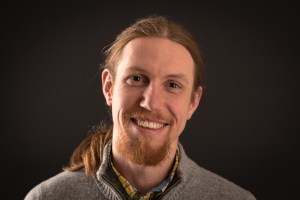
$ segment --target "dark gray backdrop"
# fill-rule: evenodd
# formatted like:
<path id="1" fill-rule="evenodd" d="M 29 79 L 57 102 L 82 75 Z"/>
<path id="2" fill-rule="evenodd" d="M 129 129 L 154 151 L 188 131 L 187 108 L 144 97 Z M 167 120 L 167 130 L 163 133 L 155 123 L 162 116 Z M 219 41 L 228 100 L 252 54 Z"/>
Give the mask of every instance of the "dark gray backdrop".
<path id="1" fill-rule="evenodd" d="M 192 4 L 185 2 L 162 1 L 158 3 L 126 3 L 110 2 L 93 4 L 89 2 L 79 3 L 26 2 L 21 3 L 13 2 L 3 4 L 1 31 L 2 35 L 1 70 L 1 142 L 2 190 L 9 199 L 22 199 L 29 190 L 37 184 L 61 171 L 62 166 L 66 165 L 73 150 L 86 135 L 90 127 L 105 119 L 107 115 L 98 72 L 102 57 L 102 48 L 112 42 L 117 34 L 137 18 L 151 14 L 163 14 L 185 24 L 196 37 L 203 51 L 207 68 L 207 89 L 193 119 L 189 121 L 181 139 L 189 156 L 202 166 L 236 183 L 249 190 L 259 199 L 292 199 L 298 190 L 297 180 L 299 173 L 298 157 L 299 141 L 298 121 L 299 107 L 299 70 L 298 47 L 299 23 L 296 5 L 288 1 L 275 2 L 258 1 L 242 1 L 238 3 L 206 3 L 200 2 Z"/>

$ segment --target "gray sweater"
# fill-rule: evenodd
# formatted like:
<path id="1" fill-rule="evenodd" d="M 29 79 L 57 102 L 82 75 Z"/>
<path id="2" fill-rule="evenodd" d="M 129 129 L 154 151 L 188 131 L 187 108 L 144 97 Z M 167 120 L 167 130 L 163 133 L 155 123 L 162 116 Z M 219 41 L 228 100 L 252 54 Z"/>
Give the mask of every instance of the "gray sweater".
<path id="1" fill-rule="evenodd" d="M 104 151 L 103 161 L 95 176 L 86 176 L 84 171 L 72 172 L 62 172 L 39 184 L 30 191 L 25 198 L 25 200 L 116 200 L 123 199 L 118 189 L 115 188 L 108 182 L 117 180 L 108 180 L 103 175 L 109 166 L 110 160 L 110 151 L 107 144 Z M 248 191 L 221 177 L 199 166 L 186 155 L 181 145 L 179 145 L 181 154 L 177 172 L 180 178 L 177 184 L 165 192 L 161 199 L 168 200 L 192 200 L 196 199 L 203 200 L 255 200 L 255 197 Z"/>

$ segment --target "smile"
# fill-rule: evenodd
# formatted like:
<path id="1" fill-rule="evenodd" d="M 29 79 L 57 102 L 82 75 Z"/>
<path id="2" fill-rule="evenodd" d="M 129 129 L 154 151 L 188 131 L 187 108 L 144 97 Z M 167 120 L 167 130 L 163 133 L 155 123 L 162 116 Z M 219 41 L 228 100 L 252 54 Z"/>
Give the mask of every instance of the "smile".
<path id="1" fill-rule="evenodd" d="M 155 129 L 159 129 L 165 126 L 167 124 L 156 122 L 150 121 L 137 119 L 133 118 L 130 119 L 137 125 L 144 128 Z"/>

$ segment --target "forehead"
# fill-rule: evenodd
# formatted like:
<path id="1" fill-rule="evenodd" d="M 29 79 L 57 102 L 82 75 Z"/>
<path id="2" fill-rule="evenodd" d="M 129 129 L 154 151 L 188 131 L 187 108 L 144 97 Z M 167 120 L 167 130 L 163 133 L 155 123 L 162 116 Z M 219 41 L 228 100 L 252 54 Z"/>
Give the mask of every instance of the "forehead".
<path id="1" fill-rule="evenodd" d="M 140 37 L 142 38 L 137 38 L 131 41 L 124 47 L 120 60 L 118 68 L 118 72 L 122 73 L 132 67 L 137 68 L 141 68 L 144 70 L 149 71 L 149 73 L 154 73 L 162 75 L 175 73 L 186 74 L 187 78 L 192 79 L 194 71 L 194 63 L 192 58 L 189 52 L 185 47 L 180 44 L 165 38 L 145 37 Z"/>

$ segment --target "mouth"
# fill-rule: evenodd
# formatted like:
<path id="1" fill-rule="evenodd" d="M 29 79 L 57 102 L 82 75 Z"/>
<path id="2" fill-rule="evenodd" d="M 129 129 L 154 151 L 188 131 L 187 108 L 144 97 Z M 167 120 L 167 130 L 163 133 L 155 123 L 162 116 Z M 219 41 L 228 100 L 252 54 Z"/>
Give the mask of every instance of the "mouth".
<path id="1" fill-rule="evenodd" d="M 143 128 L 152 129 L 156 130 L 164 127 L 168 125 L 168 123 L 156 122 L 143 119 L 130 118 L 132 122 L 138 126 Z"/>

